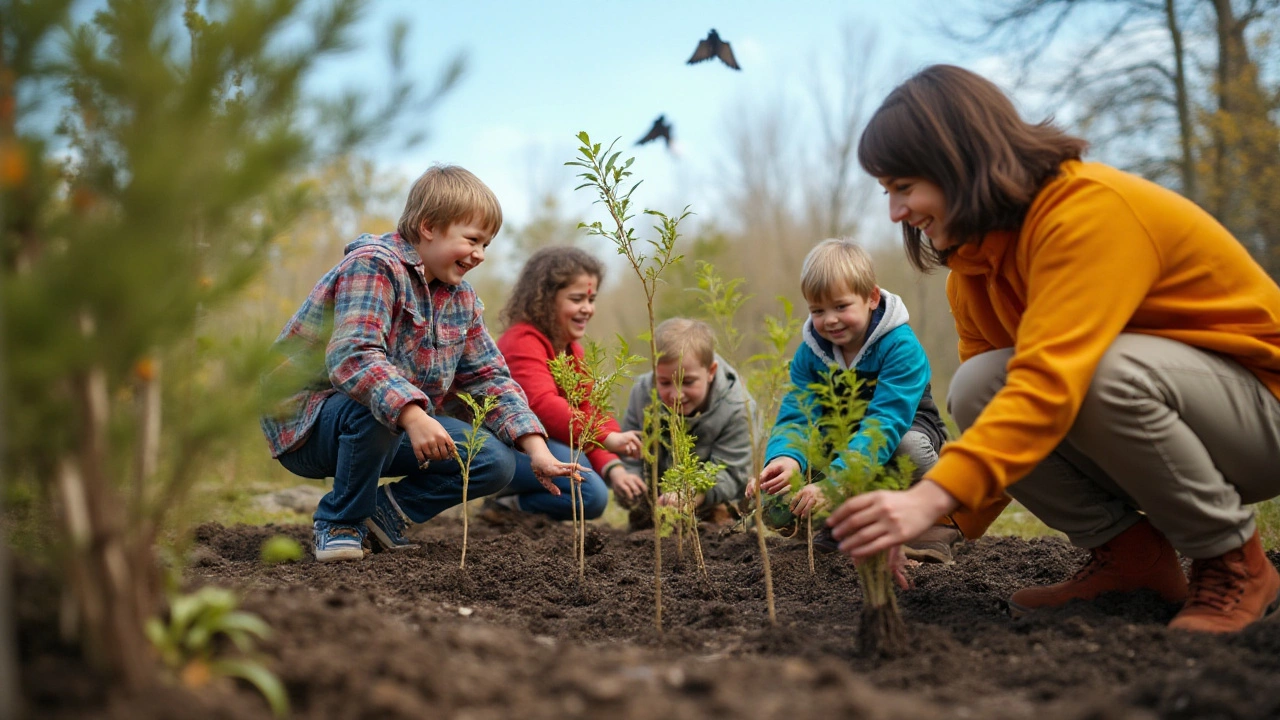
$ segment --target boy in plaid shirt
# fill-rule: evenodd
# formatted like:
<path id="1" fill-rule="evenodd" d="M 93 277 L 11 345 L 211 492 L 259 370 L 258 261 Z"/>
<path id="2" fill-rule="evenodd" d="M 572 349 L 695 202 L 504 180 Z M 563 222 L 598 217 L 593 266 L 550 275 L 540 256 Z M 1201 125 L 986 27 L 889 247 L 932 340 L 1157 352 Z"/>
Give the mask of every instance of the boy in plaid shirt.
<path id="1" fill-rule="evenodd" d="M 362 235 L 346 247 L 344 258 L 318 282 L 276 341 L 293 352 L 281 370 L 298 379 L 290 389 L 303 388 L 261 421 L 274 457 L 292 473 L 312 479 L 334 478 L 334 485 L 314 513 L 314 550 L 317 561 L 362 560 L 366 535 L 385 550 L 414 548 L 403 531 L 461 502 L 461 470 L 453 454 L 469 424 L 440 414 L 442 407 L 457 391 L 500 399 L 484 423 L 503 443 L 489 439 L 471 461 L 469 495 L 477 497 L 496 493 L 510 482 L 516 465 L 511 444 L 528 454 L 538 478 L 553 495 L 560 492 L 549 478 L 571 474 L 577 466 L 556 461 L 546 446 L 545 434 L 482 322 L 483 306 L 463 275 L 484 260 L 486 249 L 503 222 L 500 205 L 490 189 L 470 172 L 455 166 L 433 166 L 414 183 L 396 232 L 380 236 Z M 308 372 L 306 357 L 317 357 L 322 346 L 324 365 Z M 378 488 L 380 476 L 404 478 Z"/>

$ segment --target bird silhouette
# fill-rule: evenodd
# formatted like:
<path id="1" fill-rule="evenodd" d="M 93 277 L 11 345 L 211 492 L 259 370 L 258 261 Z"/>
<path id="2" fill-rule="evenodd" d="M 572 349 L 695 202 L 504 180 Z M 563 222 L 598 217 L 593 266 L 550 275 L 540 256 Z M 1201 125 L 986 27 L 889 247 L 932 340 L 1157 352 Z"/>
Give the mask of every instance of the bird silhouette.
<path id="1" fill-rule="evenodd" d="M 729 43 L 722 40 L 715 29 L 711 29 L 707 37 L 699 42 L 693 54 L 686 64 L 693 64 L 717 57 L 729 67 L 735 70 L 740 70 Z"/>
<path id="2" fill-rule="evenodd" d="M 666 121 L 664 113 L 657 117 L 645 136 L 640 139 L 636 144 L 642 145 L 662 137 L 666 142 L 668 149 L 670 149 L 671 143 L 671 136 L 672 126 Z"/>

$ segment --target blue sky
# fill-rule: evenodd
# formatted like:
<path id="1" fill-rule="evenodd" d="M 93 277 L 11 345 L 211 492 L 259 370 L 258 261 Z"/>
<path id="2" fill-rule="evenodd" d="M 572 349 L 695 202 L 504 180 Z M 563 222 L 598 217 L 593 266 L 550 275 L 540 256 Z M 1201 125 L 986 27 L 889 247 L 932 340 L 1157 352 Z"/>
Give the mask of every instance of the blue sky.
<path id="1" fill-rule="evenodd" d="M 674 210 L 667 202 L 692 202 L 696 211 L 714 211 L 716 175 L 729 151 L 725 126 L 733 112 L 809 92 L 816 66 L 834 74 L 845 26 L 850 23 L 876 40 L 877 100 L 911 71 L 929 62 L 946 61 L 981 68 L 971 52 L 930 31 L 941 3 L 924 0 L 869 2 L 739 0 L 734 2 L 651 0 L 641 3 L 612 0 L 535 2 L 375 0 L 359 28 L 360 49 L 323 69 L 322 85 L 376 87 L 387 66 L 383 41 L 388 23 L 399 17 L 410 21 L 408 63 L 428 86 L 452 55 L 465 51 L 469 67 L 459 86 L 427 117 L 414 119 L 431 131 L 427 142 L 407 151 L 383 151 L 378 160 L 390 169 L 412 177 L 434 162 L 458 163 L 477 173 L 497 192 L 510 222 L 521 223 L 530 215 L 536 191 L 553 191 L 572 208 L 585 206 L 591 199 L 584 191 L 572 196 L 573 178 L 561 164 L 576 154 L 575 134 L 583 129 L 605 144 L 617 136 L 637 158 L 634 168 L 646 184 L 636 196 L 640 204 Z M 730 43 L 743 70 L 737 73 L 717 63 L 684 64 L 699 40 L 713 27 Z M 660 142 L 633 147 L 659 113 L 672 123 L 680 155 L 669 154 Z"/>

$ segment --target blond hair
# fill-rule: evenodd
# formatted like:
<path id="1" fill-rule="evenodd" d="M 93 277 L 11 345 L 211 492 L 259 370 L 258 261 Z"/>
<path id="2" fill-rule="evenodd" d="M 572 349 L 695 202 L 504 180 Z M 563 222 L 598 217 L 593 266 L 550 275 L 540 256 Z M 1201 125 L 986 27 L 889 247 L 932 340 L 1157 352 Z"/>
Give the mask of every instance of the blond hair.
<path id="1" fill-rule="evenodd" d="M 434 165 L 421 175 L 413 184 L 397 227 L 399 235 L 415 245 L 421 240 L 420 229 L 424 226 L 435 231 L 443 232 L 453 223 L 461 221 L 474 222 L 492 237 L 497 234 L 503 222 L 502 209 L 493 191 L 468 170 L 454 165 Z"/>
<path id="2" fill-rule="evenodd" d="M 705 323 L 697 320 L 676 317 L 665 320 L 656 327 L 654 336 L 659 362 L 678 361 L 682 357 L 695 358 L 703 367 L 708 368 L 715 362 L 715 336 L 711 328 Z"/>
<path id="3" fill-rule="evenodd" d="M 810 302 L 830 300 L 833 296 L 842 291 L 854 293 L 863 298 L 869 298 L 877 287 L 875 273 L 871 256 L 860 246 L 848 238 L 833 238 L 822 241 L 809 252 L 804 261 L 801 276 L 801 288 L 803 296 Z"/>

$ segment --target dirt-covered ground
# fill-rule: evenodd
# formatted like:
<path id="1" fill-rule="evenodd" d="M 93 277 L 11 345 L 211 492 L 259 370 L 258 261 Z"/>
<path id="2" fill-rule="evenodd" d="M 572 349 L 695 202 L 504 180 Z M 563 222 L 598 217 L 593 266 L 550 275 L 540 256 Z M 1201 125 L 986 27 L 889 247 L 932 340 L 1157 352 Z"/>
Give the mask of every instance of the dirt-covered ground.
<path id="1" fill-rule="evenodd" d="M 288 688 L 295 718 L 399 718 L 588 718 L 676 720 L 683 718 L 1123 718 L 1280 718 L 1280 622 L 1259 624 L 1233 637 L 1209 637 L 1167 631 L 1165 624 L 1176 610 L 1153 597 L 1113 598 L 1016 620 L 1009 619 L 1003 599 L 1017 588 L 1067 577 L 1084 556 L 1057 539 L 986 538 L 960 547 L 955 565 L 914 568 L 914 589 L 899 595 L 912 649 L 897 658 L 862 658 L 856 651 L 860 595 L 853 567 L 840 555 L 819 555 L 811 576 L 803 544 L 775 537 L 770 542 L 779 623 L 769 626 L 754 534 L 728 533 L 703 538 L 710 582 L 703 581 L 689 558 L 679 563 L 673 539 L 664 549 L 663 634 L 654 629 L 652 532 L 630 534 L 602 526 L 589 529 L 586 583 L 579 584 L 569 526 L 530 518 L 497 526 L 473 520 L 465 570 L 458 569 L 462 523 L 445 518 L 414 530 L 423 546 L 401 554 L 377 554 L 357 563 L 261 565 L 260 543 L 278 532 L 309 542 L 307 527 L 201 526 L 188 579 L 192 587 L 210 583 L 243 590 L 246 608 L 263 616 L 276 631 L 262 650 Z M 19 595 L 23 681 L 32 717 L 197 718 L 268 718 L 266 706 L 248 686 L 214 687 L 195 693 L 167 686 L 126 698 L 87 676 L 59 643 L 51 611 L 57 601 L 31 582 Z"/>

